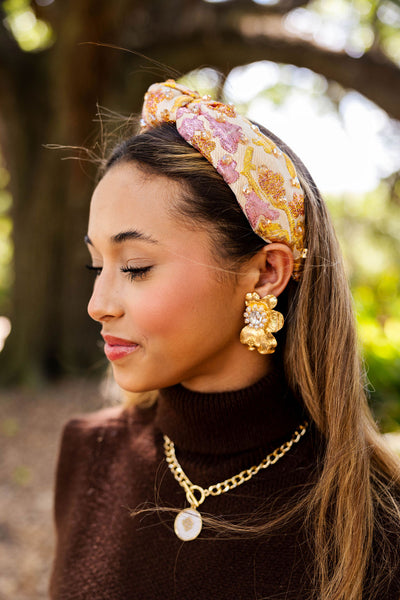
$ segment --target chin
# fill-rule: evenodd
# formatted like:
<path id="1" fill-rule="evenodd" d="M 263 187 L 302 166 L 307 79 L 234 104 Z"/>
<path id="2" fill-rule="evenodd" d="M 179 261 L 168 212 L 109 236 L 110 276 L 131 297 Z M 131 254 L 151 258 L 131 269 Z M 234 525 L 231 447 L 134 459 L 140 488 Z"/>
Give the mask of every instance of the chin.
<path id="1" fill-rule="evenodd" d="M 148 382 L 142 381 L 139 377 L 136 381 L 133 377 L 119 377 L 114 372 L 114 378 L 117 384 L 124 392 L 131 393 L 142 393 L 152 391 L 159 388 L 159 386 L 155 386 Z"/>
<path id="2" fill-rule="evenodd" d="M 184 364 L 180 369 L 170 363 L 161 365 L 159 360 L 152 360 L 147 363 L 146 368 L 143 364 L 139 366 L 125 361 L 111 363 L 113 372 L 114 379 L 120 388 L 128 393 L 144 393 L 169 387 L 180 384 L 184 381 L 190 389 L 190 383 L 204 379 L 204 369 L 193 368 Z"/>
<path id="3" fill-rule="evenodd" d="M 134 394 L 138 393 L 139 394 L 149 392 L 173 385 L 179 381 L 169 379 L 160 378 L 159 374 L 151 376 L 152 375 L 147 376 L 143 372 L 136 375 L 132 370 L 122 369 L 115 365 L 113 365 L 113 371 L 114 379 L 118 386 L 125 392 Z"/>

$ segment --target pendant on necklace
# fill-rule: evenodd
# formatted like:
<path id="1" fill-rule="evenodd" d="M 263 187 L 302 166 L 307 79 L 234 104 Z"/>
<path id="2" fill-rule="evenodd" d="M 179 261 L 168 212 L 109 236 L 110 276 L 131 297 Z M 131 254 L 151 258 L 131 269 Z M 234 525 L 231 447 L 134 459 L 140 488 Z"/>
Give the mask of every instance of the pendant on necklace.
<path id="1" fill-rule="evenodd" d="M 200 534 L 202 527 L 202 518 L 199 512 L 193 508 L 186 508 L 178 513 L 175 519 L 174 526 L 174 531 L 178 538 L 184 541 L 189 541 L 195 539 Z"/>

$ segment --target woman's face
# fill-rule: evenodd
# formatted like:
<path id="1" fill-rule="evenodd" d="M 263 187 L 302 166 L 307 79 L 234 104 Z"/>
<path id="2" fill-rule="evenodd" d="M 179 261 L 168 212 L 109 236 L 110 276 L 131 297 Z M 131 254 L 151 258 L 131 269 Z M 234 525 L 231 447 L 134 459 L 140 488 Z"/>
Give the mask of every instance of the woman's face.
<path id="1" fill-rule="evenodd" d="M 250 269 L 235 280 L 217 275 L 221 266 L 213 257 L 210 236 L 207 231 L 191 228 L 168 210 L 182 195 L 180 184 L 165 177 L 144 174 L 136 165 L 124 163 L 112 167 L 98 184 L 92 197 L 87 241 L 93 265 L 98 271 L 88 309 L 90 316 L 101 323 L 106 355 L 112 363 L 115 379 L 122 388 L 131 391 L 145 391 L 180 383 L 198 391 L 215 391 L 247 385 L 251 365 L 257 365 L 257 371 L 265 371 L 265 358 L 249 352 L 238 340 L 242 325 L 245 293 L 254 289 L 255 271 Z M 257 378 L 265 373 L 257 372 Z"/>

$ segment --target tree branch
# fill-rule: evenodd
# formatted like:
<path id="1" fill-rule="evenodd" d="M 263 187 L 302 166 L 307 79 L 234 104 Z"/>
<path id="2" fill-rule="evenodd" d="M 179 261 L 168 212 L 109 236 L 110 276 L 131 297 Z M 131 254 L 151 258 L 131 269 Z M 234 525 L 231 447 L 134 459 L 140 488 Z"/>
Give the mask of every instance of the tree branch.
<path id="1" fill-rule="evenodd" d="M 383 54 L 375 51 L 367 53 L 359 58 L 350 57 L 344 52 L 337 52 L 321 47 L 316 44 L 281 32 L 275 38 L 272 34 L 267 36 L 247 37 L 237 33 L 222 31 L 219 36 L 210 38 L 203 35 L 191 35 L 189 39 L 180 39 L 171 44 L 171 40 L 166 44 L 156 44 L 140 50 L 150 57 L 163 57 L 163 61 L 184 72 L 192 70 L 193 66 L 207 63 L 226 74 L 234 67 L 262 60 L 284 63 L 307 68 L 337 82 L 345 88 L 355 89 L 382 108 L 393 118 L 400 119 L 400 104 L 399 100 L 400 78 L 400 69 Z"/>
<path id="2" fill-rule="evenodd" d="M 310 0 L 281 0 L 274 4 L 268 5 L 262 5 L 253 3 L 246 0 L 229 0 L 220 4 L 216 4 L 210 8 L 220 13 L 229 11 L 233 12 L 239 10 L 245 14 L 254 15 L 279 15 L 286 14 L 292 10 L 308 5 Z"/>

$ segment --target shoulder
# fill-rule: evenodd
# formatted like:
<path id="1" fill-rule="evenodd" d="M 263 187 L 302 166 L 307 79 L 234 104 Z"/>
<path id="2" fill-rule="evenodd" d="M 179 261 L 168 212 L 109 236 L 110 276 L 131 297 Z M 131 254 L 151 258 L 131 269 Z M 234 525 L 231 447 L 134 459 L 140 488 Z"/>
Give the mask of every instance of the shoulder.
<path id="1" fill-rule="evenodd" d="M 118 406 L 101 409 L 95 412 L 76 416 L 72 418 L 65 424 L 63 432 L 63 437 L 82 437 L 89 436 L 94 432 L 98 431 L 105 428 L 111 428 L 120 427 L 125 424 L 127 419 L 126 412 L 123 407 Z"/>
<path id="2" fill-rule="evenodd" d="M 139 446 L 150 448 L 154 443 L 154 409 L 126 408 L 122 406 L 115 406 L 73 418 L 66 423 L 62 432 L 58 464 L 58 480 L 63 479 L 73 471 L 76 473 L 91 470 L 100 463 L 104 466 L 117 460 L 121 455 L 137 451 Z"/>
<path id="3" fill-rule="evenodd" d="M 99 466 L 103 469 L 120 460 L 124 456 L 151 454 L 155 444 L 154 419 L 155 407 L 145 409 L 137 407 L 126 407 L 122 405 L 108 407 L 95 412 L 77 416 L 69 420 L 65 425 L 62 432 L 58 459 L 57 474 L 58 482 L 68 480 L 73 474 L 82 476 L 89 471 L 98 470 Z"/>
<path id="4" fill-rule="evenodd" d="M 62 434 L 62 444 L 89 441 L 103 441 L 104 437 L 115 437 L 120 433 L 127 431 L 134 433 L 139 432 L 141 428 L 152 424 L 154 415 L 154 410 L 150 409 L 141 409 L 138 407 L 133 407 L 127 408 L 122 405 L 120 406 L 108 407 L 89 414 L 79 415 L 69 420 L 65 425 Z"/>
<path id="5" fill-rule="evenodd" d="M 73 418 L 66 423 L 62 435 L 56 472 L 55 499 L 56 520 L 60 521 L 66 513 L 72 510 L 74 505 L 84 501 L 87 494 L 110 481 L 117 481 L 122 477 L 124 465 L 130 465 L 133 469 L 133 464 L 139 460 L 149 460 L 155 453 L 156 442 L 153 423 L 154 417 L 154 409 L 126 408 L 122 406 L 116 406 Z"/>

